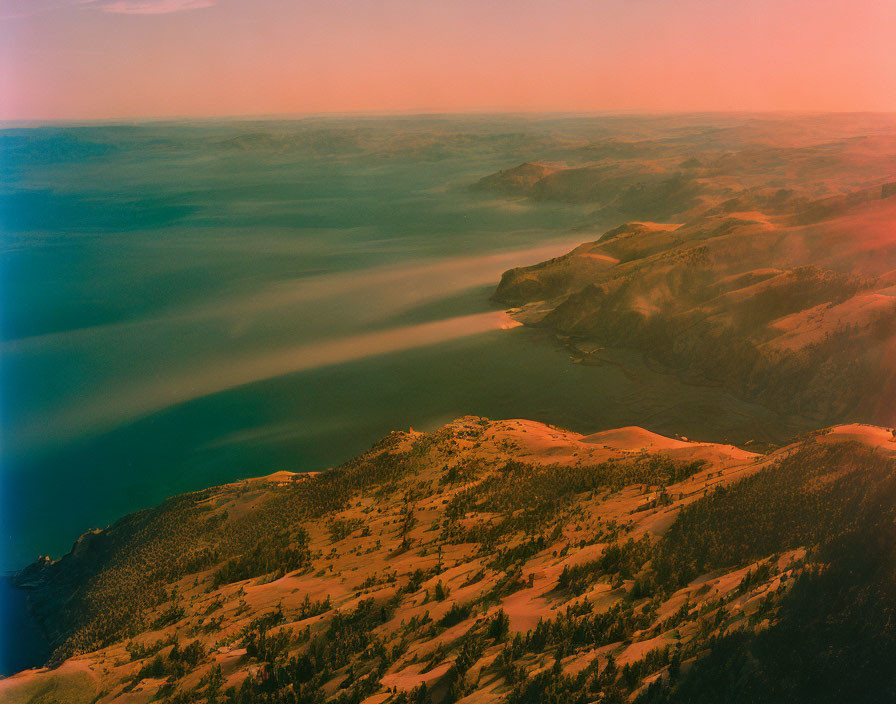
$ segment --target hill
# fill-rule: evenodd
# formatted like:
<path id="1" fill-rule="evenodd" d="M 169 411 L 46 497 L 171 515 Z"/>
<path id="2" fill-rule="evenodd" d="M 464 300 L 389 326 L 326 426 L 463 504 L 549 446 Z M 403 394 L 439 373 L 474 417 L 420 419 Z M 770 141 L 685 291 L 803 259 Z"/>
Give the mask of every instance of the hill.
<path id="1" fill-rule="evenodd" d="M 858 425 L 834 427 L 767 454 L 661 436 L 635 426 L 586 436 L 525 420 L 495 421 L 466 416 L 432 433 L 396 432 L 342 467 L 311 475 L 281 473 L 177 497 L 80 538 L 69 554 L 57 561 L 39 560 L 17 576 L 55 648 L 49 667 L 0 680 L 0 699 L 27 702 L 452 702 L 717 701 L 721 690 L 730 701 L 885 701 L 896 692 L 890 661 L 896 653 L 893 624 L 896 443 L 890 429 Z"/>
<path id="2" fill-rule="evenodd" d="M 699 384 L 720 384 L 743 398 L 760 402 L 781 412 L 807 418 L 816 427 L 854 419 L 887 425 L 896 423 L 896 378 L 891 370 L 896 348 L 896 203 L 893 186 L 894 135 L 852 138 L 799 147 L 751 144 L 736 150 L 721 150 L 707 137 L 683 145 L 667 139 L 647 160 L 641 156 L 579 167 L 588 183 L 603 182 L 599 169 L 652 170 L 653 176 L 638 184 L 615 188 L 592 214 L 594 221 L 628 220 L 556 259 L 505 272 L 494 294 L 522 323 L 551 329 L 576 361 L 590 361 L 599 347 L 634 347 Z M 539 198 L 538 183 L 558 176 L 558 171 L 527 187 L 527 197 Z"/>

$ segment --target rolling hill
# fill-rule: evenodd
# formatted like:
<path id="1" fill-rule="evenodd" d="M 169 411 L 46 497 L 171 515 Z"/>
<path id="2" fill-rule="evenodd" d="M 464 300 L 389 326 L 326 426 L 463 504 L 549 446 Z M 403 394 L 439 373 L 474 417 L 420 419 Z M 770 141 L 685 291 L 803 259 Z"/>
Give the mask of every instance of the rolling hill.
<path id="1" fill-rule="evenodd" d="M 885 424 L 896 423 L 896 380 L 892 373 L 896 350 L 896 203 L 893 187 L 895 146 L 891 136 L 860 139 L 852 138 L 806 147 L 757 146 L 716 154 L 710 142 L 672 173 L 661 158 L 648 161 L 657 173 L 642 183 L 613 190 L 592 216 L 603 221 L 633 218 L 560 257 L 533 266 L 506 271 L 493 297 L 509 307 L 520 322 L 552 330 L 577 362 L 591 362 L 600 346 L 635 348 L 699 384 L 720 384 L 738 395 L 792 415 L 807 418 L 814 427 L 853 420 Z M 598 183 L 598 168 L 647 169 L 647 162 L 636 159 L 604 166 L 581 167 Z M 539 198 L 538 184 L 562 172 L 555 170 L 517 194 Z M 677 159 L 685 155 L 679 147 L 669 147 Z"/>

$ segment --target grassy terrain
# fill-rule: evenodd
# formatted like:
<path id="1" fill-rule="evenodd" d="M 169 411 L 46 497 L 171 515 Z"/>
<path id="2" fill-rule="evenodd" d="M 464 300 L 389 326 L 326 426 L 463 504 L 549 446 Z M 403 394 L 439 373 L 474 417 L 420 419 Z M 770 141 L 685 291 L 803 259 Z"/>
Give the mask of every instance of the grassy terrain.
<path id="1" fill-rule="evenodd" d="M 18 575 L 55 644 L 51 669 L 26 672 L 0 682 L 0 692 L 14 701 L 183 702 L 436 702 L 715 701 L 721 691 L 751 701 L 811 694 L 820 702 L 893 691 L 891 669 L 877 666 L 892 655 L 891 578 L 895 446 L 890 431 L 869 426 L 841 426 L 765 455 L 732 447 L 667 438 L 632 427 L 586 437 L 529 421 L 494 422 L 467 416 L 433 433 L 394 433 L 345 466 L 310 477 L 285 473 L 184 495 L 83 537 L 65 559 L 36 563 Z M 817 671 L 829 688 L 811 681 Z M 780 677 L 786 665 L 799 675 Z"/>

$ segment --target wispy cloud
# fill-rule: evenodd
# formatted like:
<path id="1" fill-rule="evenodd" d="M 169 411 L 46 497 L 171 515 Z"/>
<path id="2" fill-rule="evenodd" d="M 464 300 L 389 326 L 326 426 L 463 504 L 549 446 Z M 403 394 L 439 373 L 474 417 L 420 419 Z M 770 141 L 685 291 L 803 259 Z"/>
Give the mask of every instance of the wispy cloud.
<path id="1" fill-rule="evenodd" d="M 168 14 L 178 12 L 212 7 L 217 4 L 217 0 L 81 0 L 82 4 L 88 8 L 108 13 L 140 15 L 149 15 Z"/>
<path id="2" fill-rule="evenodd" d="M 11 20 L 28 18 L 58 8 L 68 3 L 58 1 L 54 2 L 46 2 L 42 0 L 0 0 L 0 20 Z"/>

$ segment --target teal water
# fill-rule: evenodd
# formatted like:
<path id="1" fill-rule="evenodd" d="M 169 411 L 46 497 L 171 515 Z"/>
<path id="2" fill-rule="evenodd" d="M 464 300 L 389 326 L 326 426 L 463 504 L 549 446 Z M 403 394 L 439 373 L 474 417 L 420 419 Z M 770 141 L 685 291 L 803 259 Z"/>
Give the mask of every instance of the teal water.
<path id="1" fill-rule="evenodd" d="M 62 555 L 80 533 L 176 493 L 280 470 L 315 470 L 341 463 L 396 427 L 433 428 L 461 414 L 536 418 L 586 432 L 635 423 L 663 432 L 746 440 L 764 411 L 736 401 L 717 389 L 689 387 L 620 351 L 614 364 L 596 368 L 572 365 L 552 341 L 533 329 L 502 330 L 500 314 L 487 300 L 503 270 L 562 253 L 597 231 L 573 231 L 589 218 L 583 207 L 506 201 L 470 191 L 466 186 L 494 170 L 557 152 L 567 130 L 600 134 L 600 125 L 563 122 L 409 119 L 61 127 L 0 131 L 0 225 L 2 229 L 2 400 L 2 444 L 0 569 L 17 569 L 41 554 Z"/>
<path id="2" fill-rule="evenodd" d="M 27 603 L 28 595 L 27 591 L 15 587 L 8 576 L 0 575 L 0 675 L 12 674 L 44 662 L 49 655 L 50 647 L 40 627 L 30 615 Z"/>

